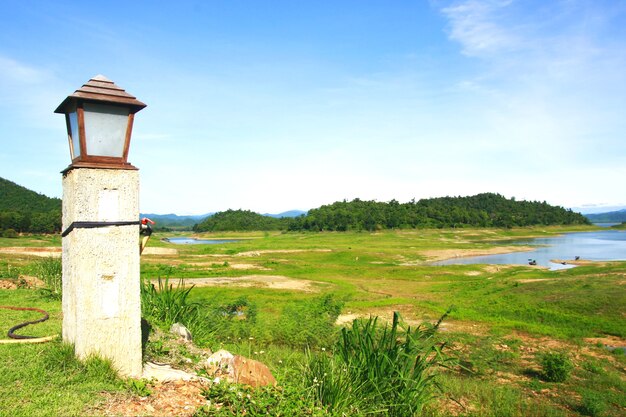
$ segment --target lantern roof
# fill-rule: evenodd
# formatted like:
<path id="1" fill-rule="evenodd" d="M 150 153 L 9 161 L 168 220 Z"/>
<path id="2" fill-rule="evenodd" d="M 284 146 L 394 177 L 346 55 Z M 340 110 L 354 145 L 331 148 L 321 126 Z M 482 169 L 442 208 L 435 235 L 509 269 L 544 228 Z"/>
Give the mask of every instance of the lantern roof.
<path id="1" fill-rule="evenodd" d="M 54 113 L 68 113 L 70 106 L 78 101 L 101 102 L 115 104 L 122 104 L 129 107 L 131 113 L 135 113 L 147 106 L 110 80 L 102 75 L 97 75 L 89 80 L 89 81 L 64 100 L 56 109 Z"/>

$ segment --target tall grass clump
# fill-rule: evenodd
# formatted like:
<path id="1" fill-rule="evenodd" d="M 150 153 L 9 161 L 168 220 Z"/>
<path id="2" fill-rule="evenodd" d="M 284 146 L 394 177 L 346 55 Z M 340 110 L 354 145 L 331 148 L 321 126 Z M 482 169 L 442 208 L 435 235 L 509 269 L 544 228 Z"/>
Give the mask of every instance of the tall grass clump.
<path id="1" fill-rule="evenodd" d="M 190 302 L 188 298 L 193 286 L 186 287 L 183 280 L 181 278 L 175 286 L 169 282 L 169 277 L 163 279 L 159 276 L 156 286 L 148 280 L 141 280 L 141 303 L 142 315 L 150 321 L 154 321 L 164 327 L 168 327 L 177 322 L 189 327 L 193 325 L 198 319 L 199 309 L 197 303 Z"/>
<path id="2" fill-rule="evenodd" d="M 11 266 L 8 262 L 4 261 L 0 261 L 0 278 L 17 279 L 19 278 L 20 272 L 18 268 L 14 267 Z"/>
<path id="3" fill-rule="evenodd" d="M 381 415 L 403 417 L 418 415 L 422 409 L 436 394 L 437 384 L 435 378 L 439 367 L 444 366 L 451 360 L 442 354 L 445 344 L 435 342 L 435 336 L 444 315 L 436 325 L 421 326 L 414 330 L 409 327 L 404 332 L 400 327 L 400 315 L 395 312 L 391 326 L 378 327 L 378 317 L 354 321 L 351 328 L 342 329 L 340 338 L 335 347 L 332 357 L 323 353 L 311 356 L 307 369 L 306 376 L 308 384 L 313 387 L 314 394 L 323 405 L 337 413 L 362 413 L 368 415 Z"/>
<path id="4" fill-rule="evenodd" d="M 59 300 L 62 296 L 62 262 L 60 258 L 49 257 L 36 261 L 33 266 L 33 273 L 44 282 L 45 287 L 40 290 L 47 296 L 53 299 Z"/>

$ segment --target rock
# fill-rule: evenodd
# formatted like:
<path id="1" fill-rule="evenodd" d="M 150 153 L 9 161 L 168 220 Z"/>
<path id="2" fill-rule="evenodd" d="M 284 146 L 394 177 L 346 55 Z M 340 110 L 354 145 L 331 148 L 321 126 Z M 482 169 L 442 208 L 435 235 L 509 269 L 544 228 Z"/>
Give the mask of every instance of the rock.
<path id="1" fill-rule="evenodd" d="M 228 382 L 244 384 L 254 387 L 269 385 L 276 385 L 277 382 L 266 365 L 258 361 L 238 355 L 234 355 L 226 350 L 219 350 L 209 357 L 206 362 L 207 371 L 215 377 L 215 381 L 220 382 L 218 381 L 225 378 Z"/>
<path id="2" fill-rule="evenodd" d="M 233 354 L 223 349 L 221 349 L 212 354 L 206 361 L 207 365 L 211 366 L 220 367 L 226 366 L 227 364 L 234 356 Z"/>
<path id="3" fill-rule="evenodd" d="M 185 326 L 180 323 L 175 323 L 171 326 L 170 331 L 170 333 L 174 334 L 182 338 L 187 341 L 192 341 L 192 337 L 191 333 Z"/>
<path id="4" fill-rule="evenodd" d="M 255 360 L 236 355 L 230 362 L 228 372 L 229 379 L 231 382 L 249 385 L 255 387 L 270 385 L 276 385 L 277 382 L 266 365 Z"/>
<path id="5" fill-rule="evenodd" d="M 143 368 L 142 378 L 150 380 L 153 379 L 163 382 L 175 381 L 179 380 L 186 381 L 208 381 L 208 379 L 191 374 L 181 370 L 177 370 L 168 365 L 164 365 L 146 362 Z"/>

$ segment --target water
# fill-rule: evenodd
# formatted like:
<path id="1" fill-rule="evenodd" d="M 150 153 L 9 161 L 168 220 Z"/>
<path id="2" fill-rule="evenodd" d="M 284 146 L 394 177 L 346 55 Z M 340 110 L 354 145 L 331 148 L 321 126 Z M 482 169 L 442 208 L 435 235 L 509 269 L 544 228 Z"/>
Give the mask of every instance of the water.
<path id="1" fill-rule="evenodd" d="M 179 244 L 218 244 L 238 242 L 242 239 L 217 239 L 213 240 L 207 239 L 198 239 L 186 237 L 173 237 L 164 239 L 170 243 Z"/>
<path id="2" fill-rule="evenodd" d="M 578 256 L 582 260 L 601 261 L 626 260 L 626 231 L 608 230 L 604 231 L 569 233 L 561 236 L 550 238 L 541 238 L 515 241 L 506 243 L 533 246 L 541 245 L 532 251 L 472 257 L 450 259 L 433 263 L 435 265 L 482 264 L 505 264 L 528 265 L 530 260 L 535 260 L 537 265 L 547 267 L 553 270 L 571 268 L 576 266 L 568 263 L 564 264 L 550 262 L 554 260 L 573 261 Z"/>

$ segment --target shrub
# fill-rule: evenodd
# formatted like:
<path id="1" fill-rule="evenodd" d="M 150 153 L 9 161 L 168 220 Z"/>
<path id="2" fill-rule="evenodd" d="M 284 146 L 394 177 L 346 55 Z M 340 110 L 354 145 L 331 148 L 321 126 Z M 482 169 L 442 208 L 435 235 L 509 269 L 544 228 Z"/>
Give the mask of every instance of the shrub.
<path id="1" fill-rule="evenodd" d="M 436 325 L 423 325 L 414 330 L 409 327 L 403 333 L 399 327 L 400 317 L 396 311 L 391 327 L 386 326 L 382 329 L 377 326 L 377 317 L 365 321 L 355 320 L 350 328 L 343 328 L 332 358 L 328 357 L 323 353 L 310 358 L 306 374 L 307 383 L 312 386 L 318 400 L 335 412 L 352 414 L 359 412 L 369 415 L 384 412 L 385 415 L 402 417 L 418 415 L 422 409 L 435 395 L 437 369 L 450 361 L 441 353 L 445 345 L 436 343 L 434 339 L 437 330 L 445 315 L 439 321 Z"/>
<path id="2" fill-rule="evenodd" d="M 551 353 L 546 353 L 541 357 L 542 375 L 543 379 L 549 382 L 563 382 L 568 378 L 573 366 L 568 356 L 564 353 L 560 353 L 550 352 Z"/>
<path id="3" fill-rule="evenodd" d="M 6 238 L 16 238 L 18 237 L 18 233 L 13 229 L 9 228 L 10 229 L 5 229 L 2 234 L 3 237 Z"/>

